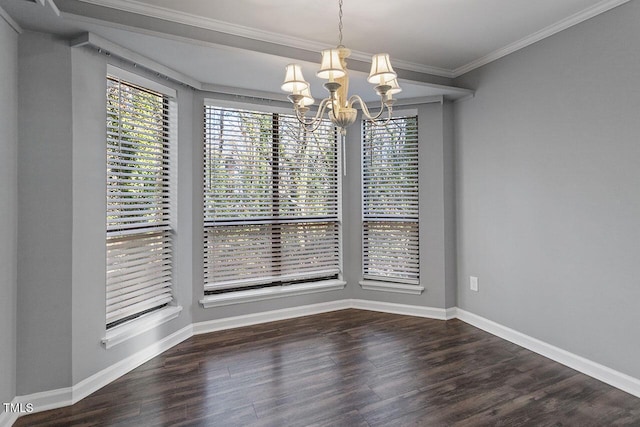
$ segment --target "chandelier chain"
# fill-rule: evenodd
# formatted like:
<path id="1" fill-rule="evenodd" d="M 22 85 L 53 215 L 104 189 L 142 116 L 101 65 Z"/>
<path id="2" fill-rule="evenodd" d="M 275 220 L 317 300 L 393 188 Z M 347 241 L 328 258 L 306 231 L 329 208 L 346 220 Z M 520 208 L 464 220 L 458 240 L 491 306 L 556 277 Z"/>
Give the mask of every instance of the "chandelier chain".
<path id="1" fill-rule="evenodd" d="M 343 9 L 343 0 L 339 0 L 339 22 L 338 26 L 339 32 L 339 40 L 338 47 L 343 47 L 343 42 L 342 44 L 343 38 L 343 24 L 342 20 L 343 16 L 343 12 L 342 7 Z"/>

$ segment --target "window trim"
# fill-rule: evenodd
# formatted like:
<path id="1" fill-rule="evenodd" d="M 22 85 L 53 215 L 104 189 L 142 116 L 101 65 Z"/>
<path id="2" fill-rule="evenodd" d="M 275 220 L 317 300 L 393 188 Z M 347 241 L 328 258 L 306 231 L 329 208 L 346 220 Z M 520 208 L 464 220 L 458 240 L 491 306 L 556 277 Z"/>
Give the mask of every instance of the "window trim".
<path id="1" fill-rule="evenodd" d="M 101 340 L 101 342 L 107 350 L 119 344 L 142 334 L 174 319 L 178 318 L 184 307 L 177 305 L 170 305 L 161 309 L 148 313 L 106 330 L 105 336 Z"/>
<path id="2" fill-rule="evenodd" d="M 173 99 L 177 99 L 177 91 L 174 89 L 147 78 L 115 66 L 111 64 L 107 64 L 107 75 L 112 75 L 128 82 L 145 88 L 162 94 Z"/>
<path id="3" fill-rule="evenodd" d="M 383 281 L 371 280 L 360 280 L 359 283 L 362 289 L 367 290 L 392 292 L 406 294 L 411 294 L 418 295 L 422 293 L 425 289 L 425 287 L 421 285 L 414 285 L 399 283 Z"/>
<path id="4" fill-rule="evenodd" d="M 284 286 L 277 286 L 246 290 L 220 294 L 206 295 L 199 301 L 203 308 L 209 308 L 267 300 L 271 299 L 289 297 L 301 295 L 328 291 L 341 290 L 345 288 L 346 282 L 340 279 L 331 279 L 329 280 L 308 282 Z"/>

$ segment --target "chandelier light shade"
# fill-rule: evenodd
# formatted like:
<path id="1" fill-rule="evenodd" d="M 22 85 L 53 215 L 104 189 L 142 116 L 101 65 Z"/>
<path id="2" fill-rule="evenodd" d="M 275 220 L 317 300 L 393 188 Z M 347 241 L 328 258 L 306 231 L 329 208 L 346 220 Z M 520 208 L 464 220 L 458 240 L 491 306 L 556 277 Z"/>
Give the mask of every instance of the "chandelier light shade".
<path id="1" fill-rule="evenodd" d="M 398 83 L 397 78 L 393 78 L 393 79 L 386 82 L 386 84 L 390 86 L 390 89 L 388 89 L 387 93 L 390 97 L 391 96 L 398 93 L 402 91 L 402 90 Z"/>
<path id="2" fill-rule="evenodd" d="M 312 117 L 305 116 L 315 101 L 311 94 L 309 83 L 303 77 L 301 67 L 297 64 L 289 64 L 286 68 L 284 82 L 281 86 L 282 90 L 289 93 L 288 99 L 293 103 L 296 116 L 306 130 L 313 132 L 320 126 L 325 112 L 332 123 L 340 129 L 341 134 L 345 136 L 346 128 L 354 122 L 357 116 L 357 111 L 354 107 L 355 103 L 359 103 L 364 116 L 368 119 L 374 121 L 380 118 L 387 110 L 387 119 L 383 124 L 388 122 L 392 118 L 393 95 L 401 91 L 388 54 L 384 53 L 373 55 L 368 82 L 372 84 L 381 101 L 380 111 L 375 114 L 371 114 L 361 97 L 357 95 L 348 96 L 348 89 L 349 77 L 346 65 L 346 60 L 350 55 L 350 50 L 342 45 L 342 10 L 343 0 L 339 0 L 339 43 L 337 47 L 323 50 L 319 71 L 316 73 L 319 78 L 329 80 L 324 85 L 325 89 L 329 92 L 329 96 L 321 100 L 316 115 Z"/>
<path id="3" fill-rule="evenodd" d="M 327 79 L 331 82 L 338 78 L 344 77 L 347 74 L 341 63 L 339 55 L 339 49 L 328 49 L 322 51 L 322 58 L 320 70 L 317 73 L 318 78 Z"/>
<path id="4" fill-rule="evenodd" d="M 309 83 L 305 81 L 301 69 L 300 65 L 296 64 L 290 64 L 286 66 L 285 80 L 281 88 L 281 89 L 287 92 L 291 92 L 293 94 L 299 94 L 305 89 L 309 89 Z"/>
<path id="5" fill-rule="evenodd" d="M 314 104 L 315 103 L 315 99 L 313 98 L 311 94 L 310 87 L 308 86 L 300 92 L 303 97 L 302 102 L 305 107 L 307 107 Z"/>
<path id="6" fill-rule="evenodd" d="M 385 53 L 381 53 L 373 56 L 370 74 L 368 78 L 368 82 L 373 84 L 377 84 L 384 85 L 388 81 L 396 78 L 396 74 L 393 70 L 390 61 L 389 55 Z"/>

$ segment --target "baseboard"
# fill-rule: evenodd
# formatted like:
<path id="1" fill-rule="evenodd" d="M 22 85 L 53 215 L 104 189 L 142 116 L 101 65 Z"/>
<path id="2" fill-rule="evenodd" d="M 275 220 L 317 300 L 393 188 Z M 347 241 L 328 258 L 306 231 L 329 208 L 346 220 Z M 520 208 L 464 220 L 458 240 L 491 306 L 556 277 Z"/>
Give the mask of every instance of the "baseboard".
<path id="1" fill-rule="evenodd" d="M 193 325 L 193 334 L 195 335 L 252 325 L 293 318 L 317 314 L 334 311 L 351 308 L 350 300 L 340 300 L 329 302 L 302 306 L 251 314 L 195 323 Z"/>
<path id="2" fill-rule="evenodd" d="M 10 427 L 16 422 L 20 415 L 25 415 L 15 412 L 5 412 L 3 407 L 0 410 L 0 427 Z M 11 402 L 6 402 L 7 403 L 15 404 L 19 403 L 15 397 Z"/>
<path id="3" fill-rule="evenodd" d="M 635 396 L 640 398 L 640 380 L 615 370 L 532 337 L 477 315 L 458 308 L 456 312 L 457 318 L 471 325 L 525 348 L 601 381 Z"/>
<path id="4" fill-rule="evenodd" d="M 0 411 L 0 427 L 10 427 L 15 423 L 19 416 L 19 414 L 15 413 L 10 413 L 4 412 L 3 408 L 1 413 Z"/>
<path id="5" fill-rule="evenodd" d="M 71 387 L 63 388 L 21 396 L 16 396 L 11 403 L 16 404 L 20 404 L 23 408 L 28 405 L 32 408 L 32 412 L 15 412 L 5 413 L 2 407 L 3 411 L 0 415 L 0 426 L 11 426 L 21 416 L 27 415 L 30 413 L 35 413 L 66 406 L 73 404 L 72 397 L 73 392 Z"/>
<path id="6" fill-rule="evenodd" d="M 66 406 L 72 405 L 146 362 L 192 336 L 192 326 L 189 325 L 160 340 L 140 351 L 100 371 L 69 388 L 65 388 L 19 396 L 14 399 L 14 403 L 20 403 L 24 405 L 29 403 L 33 405 L 33 413 L 41 412 Z M 11 413 L 12 421 L 6 425 L 10 426 L 20 416 L 27 415 L 27 413 Z M 2 416 L 7 414 L 2 413 L 0 417 L 0 427 L 4 426 Z"/>
<path id="7" fill-rule="evenodd" d="M 16 422 L 19 417 L 20 416 L 16 413 L 12 413 L 0 412 L 0 427 L 10 427 Z"/>
<path id="8" fill-rule="evenodd" d="M 356 299 L 350 299 L 350 307 L 356 309 L 376 311 L 380 312 L 413 316 L 442 320 L 447 320 L 455 318 L 451 316 L 451 309 L 447 309 L 400 304 L 376 301 Z"/>
<path id="9" fill-rule="evenodd" d="M 193 331 L 194 335 L 241 327 L 274 321 L 282 320 L 328 312 L 351 308 L 422 317 L 443 320 L 454 319 L 451 309 L 443 309 L 373 301 L 350 299 L 289 308 L 226 318 L 201 322 L 193 324 Z"/>
<path id="10" fill-rule="evenodd" d="M 72 399 L 72 405 L 94 392 L 153 358 L 192 336 L 192 326 L 189 325 L 160 340 L 140 351 L 122 360 L 83 380 L 73 386 Z"/>

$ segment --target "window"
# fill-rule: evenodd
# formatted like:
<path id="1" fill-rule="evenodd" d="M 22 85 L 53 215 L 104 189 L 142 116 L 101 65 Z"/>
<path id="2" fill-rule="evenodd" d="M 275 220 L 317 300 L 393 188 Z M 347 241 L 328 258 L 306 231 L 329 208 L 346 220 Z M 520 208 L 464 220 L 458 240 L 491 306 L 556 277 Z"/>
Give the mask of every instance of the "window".
<path id="1" fill-rule="evenodd" d="M 106 191 L 107 201 L 106 224 L 107 232 L 106 325 L 108 329 L 166 306 L 173 301 L 172 286 L 172 239 L 170 177 L 172 157 L 170 151 L 170 100 L 167 96 L 112 76 L 107 76 L 107 184 Z"/>
<path id="2" fill-rule="evenodd" d="M 338 279 L 341 273 L 340 252 L 339 187 L 337 137 L 335 128 L 328 122 L 312 133 L 302 131 L 295 117 L 273 113 L 266 113 L 204 106 L 204 294 L 212 295 Z"/>
<path id="3" fill-rule="evenodd" d="M 386 126 L 367 121 L 363 121 L 362 158 L 362 230 L 363 262 L 362 271 L 364 282 L 371 281 L 389 282 L 414 286 L 419 285 L 419 237 L 418 184 L 418 117 L 393 118 Z M 400 284 L 396 288 L 404 288 Z"/>

